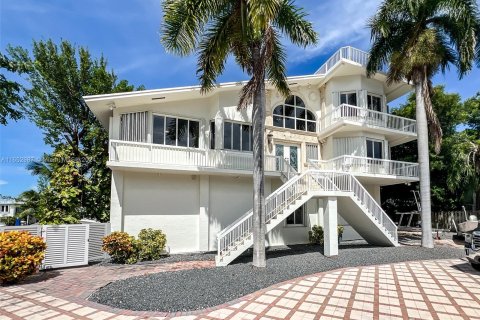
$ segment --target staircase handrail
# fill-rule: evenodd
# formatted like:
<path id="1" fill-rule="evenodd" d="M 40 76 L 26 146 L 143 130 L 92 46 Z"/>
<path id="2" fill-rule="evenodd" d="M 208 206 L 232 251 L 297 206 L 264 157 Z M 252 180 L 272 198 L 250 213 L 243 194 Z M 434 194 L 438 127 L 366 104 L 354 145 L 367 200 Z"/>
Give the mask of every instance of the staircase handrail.
<path id="1" fill-rule="evenodd" d="M 217 234 L 217 238 L 219 238 L 224 235 L 229 231 L 230 231 L 244 220 L 249 217 L 250 214 L 253 214 L 253 209 L 250 209 L 250 210 L 226 227 L 221 231 Z M 270 194 L 270 195 L 265 198 L 266 203 L 267 199 L 271 198 L 279 194 L 294 183 L 296 181 L 301 177 L 298 175 L 294 177 L 293 177 L 276 190 Z M 306 175 L 305 174 L 305 173 L 301 175 L 302 176 Z"/>
<path id="2" fill-rule="evenodd" d="M 318 180 L 314 176 L 322 175 L 333 185 L 335 190 L 327 190 L 331 188 L 325 187 L 326 191 L 331 191 L 352 192 L 357 199 L 389 234 L 397 241 L 397 237 L 396 232 L 397 228 L 395 224 L 358 180 L 350 173 L 313 169 L 309 169 L 301 174 L 293 177 L 265 198 L 265 202 L 266 222 L 274 218 L 267 209 L 271 207 L 270 205 L 272 201 L 278 205 L 287 208 L 290 204 L 295 202 L 298 197 L 311 188 L 310 179 Z M 247 221 L 253 217 L 253 209 L 251 209 L 217 234 L 217 248 L 219 256 L 229 246 L 233 245 L 237 241 L 241 241 L 245 234 L 250 234 L 253 221 L 249 222 Z M 225 245 L 221 247 L 221 239 L 241 227 L 236 236 Z M 347 183 L 339 184 L 334 181 L 330 175 L 336 178 L 338 176 L 343 179 L 347 176 Z M 293 197 L 288 197 L 289 193 L 282 194 L 296 184 L 300 186 L 300 191 L 295 187 L 291 190 Z M 279 211 L 283 211 L 282 207 L 277 211 L 275 206 L 272 212 L 277 215 Z M 277 203 L 277 196 L 284 200 Z M 308 161 L 312 166 L 316 167 L 315 163 Z M 242 225 L 246 223 L 245 231 Z"/>

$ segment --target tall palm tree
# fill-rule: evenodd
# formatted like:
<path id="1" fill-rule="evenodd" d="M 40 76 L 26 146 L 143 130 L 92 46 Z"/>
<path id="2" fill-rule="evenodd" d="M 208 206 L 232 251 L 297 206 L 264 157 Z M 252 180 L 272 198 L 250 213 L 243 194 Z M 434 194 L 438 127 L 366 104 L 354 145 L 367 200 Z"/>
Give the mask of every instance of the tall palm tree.
<path id="1" fill-rule="evenodd" d="M 415 85 L 416 101 L 416 113 L 418 140 L 418 155 L 420 170 L 420 181 L 422 232 L 422 247 L 433 247 L 431 220 L 430 173 L 429 164 L 428 130 L 434 140 L 436 153 L 440 151 L 442 132 L 438 119 L 432 107 L 430 97 L 432 76 L 439 71 L 444 72 L 451 65 L 456 66 L 460 78 L 471 69 L 476 55 L 479 57 L 480 49 L 479 38 L 480 24 L 477 4 L 475 0 L 385 0 L 369 22 L 371 30 L 371 38 L 373 42 L 367 67 L 367 75 L 371 76 L 388 63 L 387 79 L 388 83 L 406 80 L 410 81 Z"/>
<path id="2" fill-rule="evenodd" d="M 280 40 L 281 35 L 287 38 L 295 44 L 304 47 L 317 42 L 317 35 L 310 22 L 305 19 L 306 15 L 303 10 L 295 6 L 293 0 L 166 0 L 163 5 L 162 43 L 169 52 L 183 56 L 198 51 L 198 67 L 197 72 L 203 93 L 214 88 L 216 79 L 224 70 L 227 57 L 233 55 L 237 63 L 251 78 L 240 93 L 238 108 L 243 109 L 253 102 L 252 115 L 253 137 L 253 215 L 254 219 L 253 234 L 254 242 L 253 265 L 257 267 L 266 267 L 265 248 L 265 232 L 264 155 L 265 107 L 266 103 L 265 84 L 266 77 L 281 94 L 287 96 L 290 91 L 286 79 L 285 52 Z"/>

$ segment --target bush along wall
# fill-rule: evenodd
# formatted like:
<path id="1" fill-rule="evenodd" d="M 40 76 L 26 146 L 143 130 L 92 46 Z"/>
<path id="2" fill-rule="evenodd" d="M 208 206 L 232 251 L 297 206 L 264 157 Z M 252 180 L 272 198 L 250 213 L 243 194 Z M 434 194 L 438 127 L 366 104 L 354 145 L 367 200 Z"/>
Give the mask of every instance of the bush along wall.
<path id="1" fill-rule="evenodd" d="M 133 264 L 139 261 L 150 261 L 157 260 L 167 255 L 165 251 L 166 241 L 166 235 L 160 230 L 150 228 L 146 229 L 142 229 L 139 234 L 137 239 L 125 232 L 114 232 L 103 238 L 103 243 L 102 250 L 108 254 L 109 254 L 113 263 L 126 264 Z"/>

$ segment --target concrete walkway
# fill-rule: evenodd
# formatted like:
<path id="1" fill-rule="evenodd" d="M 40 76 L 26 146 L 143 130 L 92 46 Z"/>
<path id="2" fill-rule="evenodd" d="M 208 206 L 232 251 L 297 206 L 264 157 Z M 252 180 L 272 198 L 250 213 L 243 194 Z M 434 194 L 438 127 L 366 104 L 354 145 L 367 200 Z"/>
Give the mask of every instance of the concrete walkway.
<path id="1" fill-rule="evenodd" d="M 218 307 L 191 313 L 165 314 L 149 312 L 137 312 L 115 309 L 84 300 L 90 293 L 97 288 L 115 280 L 143 274 L 193 268 L 213 267 L 212 261 L 194 262 L 183 262 L 160 265 L 135 267 L 95 266 L 57 271 L 53 271 L 35 277 L 28 282 L 8 287 L 0 287 L 0 320 L 7 319 L 160 319 L 168 318 L 183 319 L 439 319 L 480 319 L 480 273 L 472 269 L 463 259 L 450 260 L 421 261 L 375 266 L 351 268 L 321 273 L 287 281 Z"/>

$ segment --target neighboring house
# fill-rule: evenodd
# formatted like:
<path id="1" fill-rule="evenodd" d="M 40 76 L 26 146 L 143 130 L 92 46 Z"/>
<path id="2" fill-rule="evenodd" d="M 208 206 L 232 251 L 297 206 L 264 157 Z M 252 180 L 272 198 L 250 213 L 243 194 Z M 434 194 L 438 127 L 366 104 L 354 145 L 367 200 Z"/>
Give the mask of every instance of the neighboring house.
<path id="1" fill-rule="evenodd" d="M 0 218 L 5 217 L 14 217 L 17 212 L 18 207 L 24 203 L 16 200 L 12 198 L 0 198 Z"/>
<path id="2" fill-rule="evenodd" d="M 308 243 L 308 232 L 314 224 L 323 225 L 325 230 L 325 255 L 336 255 L 338 250 L 336 230 L 337 223 L 347 225 L 344 238 L 352 239 L 360 236 L 369 242 L 381 245 L 398 245 L 396 227 L 380 207 L 380 186 L 418 181 L 418 164 L 390 160 L 391 147 L 417 139 L 415 121 L 389 114 L 387 103 L 409 92 L 412 87 L 405 82 L 387 86 L 385 74 L 379 73 L 372 78 L 365 77 L 366 53 L 351 47 L 343 47 L 312 75 L 287 78 L 293 95 L 286 99 L 267 84 L 265 171 L 267 226 L 269 246 Z M 90 96 L 85 97 L 86 103 L 109 132 L 109 160 L 107 164 L 112 170 L 111 201 L 111 230 L 121 230 L 135 235 L 144 227 L 160 228 L 165 231 L 171 252 L 218 251 L 217 263 L 224 266 L 252 245 L 252 146 L 251 109 L 237 111 L 237 102 L 243 82 L 220 84 L 213 90 L 202 96 L 198 86 Z"/>

